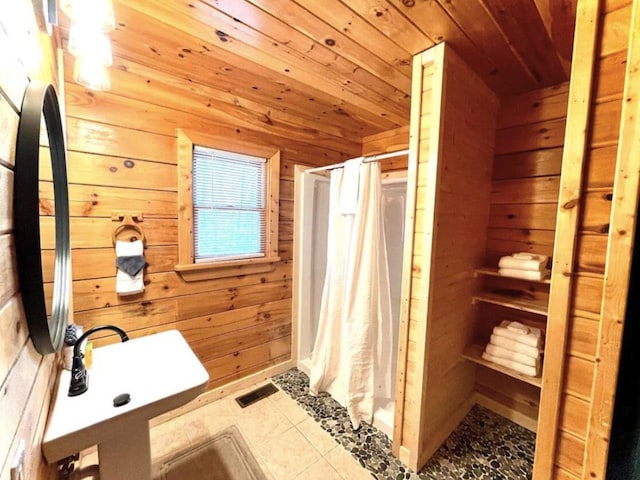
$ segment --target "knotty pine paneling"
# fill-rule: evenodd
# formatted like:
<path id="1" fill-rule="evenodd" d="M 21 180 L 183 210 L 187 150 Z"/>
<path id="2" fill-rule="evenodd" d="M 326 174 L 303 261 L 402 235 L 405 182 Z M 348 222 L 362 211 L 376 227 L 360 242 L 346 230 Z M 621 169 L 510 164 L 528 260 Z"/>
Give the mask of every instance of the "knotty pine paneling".
<path id="1" fill-rule="evenodd" d="M 152 198 L 148 194 L 148 190 L 73 184 L 69 186 L 69 208 L 71 216 L 106 217 L 121 209 L 123 204 L 127 204 L 127 210 L 145 212 L 145 218 L 152 219 L 171 219 L 175 214 L 175 206 L 177 199 L 177 192 L 154 191 Z M 54 216 L 55 204 L 53 194 L 53 187 L 51 182 L 40 182 L 40 211 L 41 215 Z"/>
<path id="2" fill-rule="evenodd" d="M 470 363 L 461 361 L 461 354 L 469 344 L 475 318 L 470 298 L 474 283 L 473 270 L 482 265 L 484 259 L 490 194 L 497 98 L 452 50 L 440 45 L 431 51 L 435 61 L 424 55 L 415 57 L 414 71 L 421 76 L 414 87 L 422 92 L 421 97 L 414 99 L 412 119 L 421 118 L 420 127 L 412 131 L 412 145 L 418 150 L 417 165 L 411 167 L 417 175 L 408 188 L 415 188 L 415 198 L 410 192 L 415 220 L 409 231 L 411 236 L 413 260 L 408 305 L 407 331 L 406 368 L 404 385 L 404 418 L 401 430 L 402 444 L 410 453 L 408 461 L 412 468 L 421 467 L 446 438 L 469 409 L 474 387 L 475 367 Z M 473 175 L 467 174 L 473 164 L 477 168 Z M 470 300 L 451 302 L 452 298 Z M 432 112 L 441 112 L 441 116 L 434 116 Z"/>
<path id="3" fill-rule="evenodd" d="M 574 472 L 580 472 L 582 468 L 584 449 L 584 441 L 578 437 L 560 430 L 558 437 L 556 449 L 556 466 L 569 472 L 577 476 Z"/>
<path id="4" fill-rule="evenodd" d="M 46 480 L 54 478 L 55 467 L 46 465 L 41 452 L 41 441 L 56 377 L 58 356 L 54 355 L 42 356 L 36 352 L 30 339 L 20 294 L 18 290 L 13 233 L 13 170 L 15 163 L 15 143 L 23 94 L 30 78 L 43 80 L 57 85 L 55 57 L 50 37 L 39 34 L 31 0 L 19 0 L 12 3 L 10 8 L 3 8 L 3 13 L 0 17 L 0 62 L 3 66 L 0 75 L 0 203 L 0 315 L 0 444 L 0 479 L 6 480 L 10 479 L 10 468 L 21 440 L 25 443 L 25 456 L 23 478 Z M 28 52 L 39 54 L 39 58 L 26 58 Z M 24 65 L 29 65 L 28 71 Z"/>
<path id="5" fill-rule="evenodd" d="M 498 117 L 499 127 L 496 133 L 496 154 L 494 161 L 490 219 L 487 247 L 487 264 L 495 267 L 500 256 L 520 251 L 538 252 L 547 255 L 552 252 L 557 204 L 557 200 L 568 92 L 568 84 L 564 83 L 554 87 L 531 92 L 506 100 L 502 105 Z M 548 130 L 550 124 L 556 126 L 552 136 Z M 522 137 L 517 132 L 531 132 Z"/>
<path id="6" fill-rule="evenodd" d="M 72 276 L 75 282 L 90 279 L 99 279 L 113 276 L 116 268 L 114 257 L 113 246 L 98 248 L 77 248 L 72 251 Z M 145 248 L 146 273 L 171 272 L 177 263 L 177 245 L 158 245 Z M 44 282 L 49 283 L 53 281 L 54 267 L 54 250 L 42 250 Z"/>
<path id="7" fill-rule="evenodd" d="M 322 115 L 327 117 L 327 123 L 336 125 L 340 116 L 360 119 L 368 127 L 375 124 L 381 128 L 392 128 L 394 123 L 380 116 L 378 111 L 370 111 L 357 102 L 350 104 L 336 101 L 335 90 L 329 92 L 320 87 L 318 81 L 308 82 L 312 77 L 296 68 L 293 76 L 279 74 L 285 69 L 296 64 L 278 65 L 274 75 L 273 62 L 266 65 L 255 59 L 261 59 L 262 54 L 251 46 L 240 46 L 240 53 L 236 48 L 236 38 L 228 50 L 220 47 L 228 43 L 218 39 L 213 40 L 208 31 L 202 39 L 193 35 L 205 31 L 200 23 L 197 32 L 193 32 L 186 22 L 173 26 L 173 18 L 166 24 L 128 8 L 122 2 L 116 8 L 116 15 L 128 28 L 118 29 L 112 33 L 114 41 L 114 51 L 119 58 L 131 60 L 133 64 L 116 59 L 116 64 L 119 68 L 145 74 L 150 81 L 155 81 L 160 74 L 166 73 L 179 78 L 178 84 L 191 80 L 195 86 L 188 88 L 215 96 L 217 91 L 233 94 L 240 104 L 247 100 L 259 102 L 278 110 L 298 113 L 302 112 L 305 117 Z M 255 20 L 246 9 L 240 17 L 253 22 Z M 154 53 L 150 55 L 149 40 L 150 36 Z M 249 59 L 237 54 L 249 52 Z M 254 7 L 249 3 L 244 3 L 244 7 Z M 323 27 L 323 45 L 326 32 Z M 216 79 L 212 85 L 212 74 Z M 217 21 L 215 27 L 221 29 Z M 144 70 L 144 65 L 152 70 Z"/>
<path id="8" fill-rule="evenodd" d="M 241 22 L 234 21 L 233 17 L 204 5 L 195 5 L 191 8 L 162 0 L 151 2 L 140 2 L 130 5 L 138 12 L 133 12 L 124 7 L 124 2 L 116 2 L 116 13 L 130 19 L 143 16 L 142 23 L 147 30 L 137 26 L 136 32 L 147 36 L 186 37 L 179 47 L 190 46 L 194 52 L 201 49 L 204 42 L 208 50 L 220 50 L 232 53 L 241 58 L 260 59 L 260 63 L 269 69 L 281 72 L 286 70 L 291 78 L 312 86 L 312 79 L 324 79 L 322 89 L 327 93 L 348 101 L 370 112 L 384 112 L 383 116 L 400 124 L 405 123 L 409 108 L 409 100 L 404 92 L 340 56 L 334 54 L 325 43 L 310 45 L 308 39 L 294 29 L 286 28 L 284 32 L 273 31 L 273 39 L 248 26 L 256 20 L 250 12 L 252 4 L 243 5 L 242 11 L 236 14 L 246 20 Z M 202 21 L 204 19 L 214 23 L 217 29 L 233 35 L 234 41 L 210 43 L 212 25 Z M 276 28 L 281 25 L 277 19 L 266 16 L 259 21 L 260 28 Z M 274 39 L 285 35 L 287 39 L 287 48 L 283 48 Z M 276 22 L 275 27 L 269 25 Z M 123 29 L 127 34 L 129 29 Z"/>
<path id="9" fill-rule="evenodd" d="M 75 155 L 71 147 L 75 147 L 77 152 L 128 158 L 131 158 L 175 165 L 178 161 L 174 152 L 177 148 L 175 135 L 165 135 L 139 130 L 128 129 L 117 125 L 100 123 L 67 116 L 66 120 L 68 145 L 70 149 L 69 155 Z"/>
<path id="10" fill-rule="evenodd" d="M 129 157 L 120 157 L 70 151 L 68 155 L 68 161 L 74 165 L 74 169 L 68 173 L 68 181 L 73 184 L 90 185 L 95 178 L 102 178 L 100 186 L 124 187 L 132 189 L 176 191 L 177 177 L 177 169 L 174 158 L 172 164 L 155 161 L 140 160 Z M 44 170 L 41 180 L 51 180 L 50 165 L 47 161 L 49 157 L 47 150 L 42 150 L 41 154 Z M 176 149 L 171 149 L 164 154 L 170 156 Z"/>
<path id="11" fill-rule="evenodd" d="M 599 46 L 599 55 L 595 63 L 595 86 L 589 123 L 590 127 L 583 177 L 584 193 L 580 201 L 581 213 L 578 228 L 577 249 L 575 263 L 578 274 L 573 281 L 572 315 L 565 364 L 564 398 L 561 406 L 560 425 L 557 449 L 556 466 L 576 477 L 582 478 L 588 475 L 597 478 L 604 478 L 605 472 L 585 473 L 584 459 L 589 457 L 590 433 L 588 428 L 589 416 L 596 394 L 592 390 L 595 363 L 599 346 L 601 330 L 611 328 L 607 325 L 614 320 L 600 317 L 601 304 L 604 292 L 604 274 L 620 121 L 631 10 L 630 2 L 622 1 L 613 6 L 608 1 L 601 15 Z M 586 416 L 584 420 L 578 417 L 577 411 Z M 579 409 L 574 408 L 579 401 Z"/>
<path id="12" fill-rule="evenodd" d="M 558 176 L 560 171 L 562 162 L 562 147 L 539 149 L 496 156 L 494 160 L 493 180 L 503 180 L 529 178 L 545 176 Z"/>
<path id="13" fill-rule="evenodd" d="M 291 265 L 285 262 L 276 265 L 274 271 L 255 275 L 243 275 L 236 277 L 198 281 L 188 283 L 183 281 L 178 273 L 173 271 L 154 273 L 149 273 L 145 280 L 145 300 L 154 300 L 163 298 L 215 291 L 236 289 L 291 278 Z M 87 310 L 117 306 L 140 301 L 134 296 L 118 296 L 115 291 L 115 284 L 108 278 L 103 278 L 84 280 L 74 280 L 74 307 L 79 310 Z M 45 290 L 47 296 L 51 295 L 52 285 L 47 283 Z"/>
<path id="14" fill-rule="evenodd" d="M 487 237 L 486 265 L 495 268 L 500 257 L 516 252 L 529 252 L 552 256 L 553 250 L 559 185 L 568 96 L 568 83 L 563 83 L 556 86 L 533 91 L 503 100 L 498 116 L 498 127 L 496 133 L 496 154 L 494 158 L 489 227 Z M 540 390 L 521 382 L 514 381 L 494 372 L 488 373 L 484 367 L 478 366 L 476 390 L 494 402 L 488 406 L 532 429 L 536 428 Z M 487 343 L 492 327 L 504 319 L 518 320 L 545 330 L 545 316 L 527 315 L 507 309 L 482 306 L 478 311 L 478 324 L 476 328 L 476 337 L 482 345 Z M 548 286 L 500 279 L 502 286 L 487 277 L 484 288 L 532 288 L 525 294 L 548 296 Z"/>
<path id="15" fill-rule="evenodd" d="M 264 112 L 253 110 L 248 102 L 245 121 L 231 119 L 195 93 L 186 97 L 176 93 L 190 87 L 179 77 L 127 60 L 130 69 L 112 74 L 112 89 L 107 93 L 91 93 L 67 79 L 67 110 L 69 129 L 69 168 L 75 321 L 86 328 L 105 323 L 120 325 L 134 338 L 169 329 L 179 329 L 209 371 L 209 389 L 290 358 L 293 201 L 293 164 L 316 166 L 338 162 L 360 152 L 361 145 L 350 140 L 339 125 L 331 131 L 300 131 L 286 124 L 286 114 L 280 111 L 258 127 L 254 119 L 264 118 Z M 229 144 L 232 150 L 236 144 L 257 144 L 280 147 L 281 151 L 279 245 L 282 261 L 270 272 L 186 283 L 174 270 L 177 251 L 177 158 L 175 129 L 182 127 L 204 132 Z M 119 223 L 111 221 L 111 211 L 140 210 L 145 218 L 140 224 L 147 239 L 145 279 L 145 292 L 132 296 L 118 296 L 115 292 L 115 257 L 110 234 Z M 50 283 L 52 274 L 52 245 L 45 244 L 45 278 Z M 46 176 L 41 185 L 44 196 L 43 213 L 50 214 L 50 185 Z M 118 340 L 112 336 L 96 334 L 96 346 Z M 51 217 L 43 217 L 43 229 L 52 230 Z M 154 81 L 140 83 L 142 72 Z M 50 294 L 51 284 L 47 282 L 46 291 Z"/>
<path id="16" fill-rule="evenodd" d="M 71 82 L 65 84 L 68 115 L 83 119 L 167 136 L 174 135 L 176 130 L 180 128 L 189 130 L 206 132 L 211 135 L 217 135 L 222 141 L 227 141 L 231 138 L 236 138 L 247 143 L 257 143 L 272 147 L 297 149 L 306 144 L 323 148 L 318 148 L 317 156 L 321 157 L 321 151 L 325 149 L 349 153 L 352 157 L 360 153 L 360 144 L 333 136 L 329 136 L 313 130 L 303 132 L 298 136 L 281 124 L 275 124 L 279 127 L 272 132 L 270 127 L 274 120 L 264 119 L 261 131 L 251 130 L 255 125 L 251 122 L 236 122 L 230 115 L 226 116 L 219 115 L 209 116 L 208 112 L 215 113 L 214 109 L 200 110 L 195 114 L 187 109 L 179 110 L 162 104 L 162 97 L 155 99 L 156 103 L 148 103 L 146 99 L 147 91 L 163 87 L 158 83 L 145 84 L 145 89 L 138 92 L 136 99 L 118 95 L 118 85 L 115 78 L 111 90 L 107 92 L 93 92 L 89 95 L 83 87 Z M 69 138 L 69 150 L 76 150 L 72 144 Z M 294 139 L 302 136 L 301 140 Z"/>
<path id="17" fill-rule="evenodd" d="M 409 147 L 409 127 L 407 126 L 368 136 L 363 138 L 362 149 L 362 156 L 374 155 L 408 149 Z M 395 157 L 382 161 L 384 171 L 402 169 L 406 169 L 407 165 L 407 158 L 406 157 Z"/>
<path id="18" fill-rule="evenodd" d="M 209 383 L 212 388 L 224 385 L 229 382 L 263 369 L 285 361 L 290 358 L 290 353 L 291 335 L 285 335 L 281 337 L 266 343 L 240 350 L 228 355 L 208 361 L 204 361 L 204 367 L 209 371 L 212 378 Z"/>
<path id="19" fill-rule="evenodd" d="M 560 413 L 562 420 L 559 427 L 566 432 L 570 432 L 577 437 L 582 439 L 586 438 L 589 413 L 589 403 L 582 399 L 576 397 L 569 394 L 565 394 L 562 403 L 562 409 Z"/>

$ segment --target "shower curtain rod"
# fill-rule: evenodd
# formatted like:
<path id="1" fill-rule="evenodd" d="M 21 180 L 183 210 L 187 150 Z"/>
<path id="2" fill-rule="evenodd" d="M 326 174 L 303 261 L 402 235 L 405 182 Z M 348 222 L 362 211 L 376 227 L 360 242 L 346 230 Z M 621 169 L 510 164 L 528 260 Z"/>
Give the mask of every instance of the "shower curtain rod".
<path id="1" fill-rule="evenodd" d="M 405 149 L 403 150 L 375 155 L 363 157 L 357 157 L 353 159 L 361 159 L 365 163 L 373 162 L 378 161 L 385 159 L 408 154 L 410 149 Z M 331 170 L 338 168 L 344 167 L 346 162 L 325 166 L 309 169 L 304 171 L 304 173 L 315 173 L 315 172 Z"/>

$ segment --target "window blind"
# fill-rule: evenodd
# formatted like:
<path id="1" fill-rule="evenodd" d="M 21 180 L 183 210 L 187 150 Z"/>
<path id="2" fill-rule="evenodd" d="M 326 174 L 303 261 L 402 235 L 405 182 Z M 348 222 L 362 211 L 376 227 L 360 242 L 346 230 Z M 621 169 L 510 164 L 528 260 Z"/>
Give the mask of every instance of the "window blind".
<path id="1" fill-rule="evenodd" d="M 266 159 L 252 156 L 198 146 L 194 146 L 193 155 L 193 175 L 194 243 L 195 261 L 229 260 L 264 256 L 265 248 L 265 205 Z"/>

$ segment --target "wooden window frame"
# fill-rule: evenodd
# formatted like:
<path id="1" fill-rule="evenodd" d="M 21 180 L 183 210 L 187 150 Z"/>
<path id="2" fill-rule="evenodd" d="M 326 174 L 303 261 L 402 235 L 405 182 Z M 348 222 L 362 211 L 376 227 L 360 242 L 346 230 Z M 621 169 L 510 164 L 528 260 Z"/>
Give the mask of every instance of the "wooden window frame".
<path id="1" fill-rule="evenodd" d="M 264 146 L 234 142 L 203 133 L 178 129 L 177 133 L 178 167 L 178 264 L 173 268 L 187 281 L 204 280 L 272 271 L 281 259 L 278 255 L 279 186 L 280 168 L 280 150 Z M 195 263 L 193 235 L 193 145 L 266 158 L 266 166 L 267 176 L 265 186 L 266 195 L 265 228 L 265 257 L 229 260 L 215 260 Z"/>

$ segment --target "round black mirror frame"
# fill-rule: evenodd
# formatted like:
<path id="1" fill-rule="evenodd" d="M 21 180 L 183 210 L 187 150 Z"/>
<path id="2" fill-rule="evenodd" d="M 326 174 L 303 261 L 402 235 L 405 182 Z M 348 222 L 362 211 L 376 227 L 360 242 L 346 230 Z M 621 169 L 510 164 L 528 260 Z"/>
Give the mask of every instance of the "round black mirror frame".
<path id="1" fill-rule="evenodd" d="M 36 350 L 43 355 L 61 350 L 68 316 L 71 281 L 70 254 L 69 206 L 65 146 L 58 101 L 53 85 L 33 81 L 27 86 L 23 100 L 17 138 L 14 175 L 14 189 L 13 196 L 15 248 L 20 291 L 31 338 Z M 48 321 L 44 290 L 41 253 L 39 201 L 39 158 L 41 121 L 43 117 L 46 124 L 52 169 L 55 209 L 55 261 L 51 321 Z"/>

